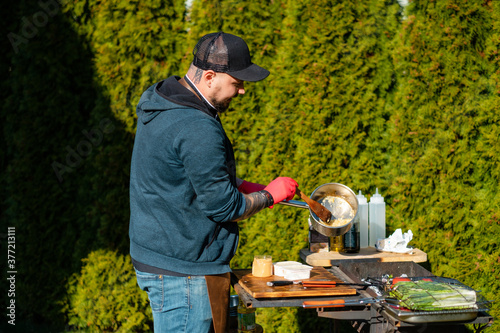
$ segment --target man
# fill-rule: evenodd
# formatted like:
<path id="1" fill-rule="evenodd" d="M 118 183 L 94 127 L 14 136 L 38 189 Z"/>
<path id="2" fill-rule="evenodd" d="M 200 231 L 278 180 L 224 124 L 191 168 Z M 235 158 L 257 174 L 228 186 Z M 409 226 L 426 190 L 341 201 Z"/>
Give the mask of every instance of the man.
<path id="1" fill-rule="evenodd" d="M 237 179 L 233 150 L 219 119 L 219 114 L 227 110 L 232 99 L 245 93 L 244 81 L 261 81 L 269 75 L 269 71 L 252 63 L 247 45 L 240 37 L 220 32 L 203 36 L 195 47 L 193 63 L 183 78 L 172 76 L 152 86 L 143 93 L 137 108 L 138 122 L 131 164 L 130 189 L 130 250 L 139 286 L 148 293 L 153 314 L 155 332 L 208 332 L 212 324 L 217 333 L 224 332 L 229 293 L 229 264 L 238 246 L 238 221 L 248 218 L 263 209 L 283 200 L 293 198 L 297 184 L 292 178 L 278 177 L 266 186 Z"/>

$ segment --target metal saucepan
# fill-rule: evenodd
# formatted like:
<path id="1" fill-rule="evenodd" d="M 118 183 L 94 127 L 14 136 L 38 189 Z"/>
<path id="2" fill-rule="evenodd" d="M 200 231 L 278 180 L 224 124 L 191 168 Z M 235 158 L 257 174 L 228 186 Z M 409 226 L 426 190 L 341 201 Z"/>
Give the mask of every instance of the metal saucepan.
<path id="1" fill-rule="evenodd" d="M 358 212 L 358 200 L 354 192 L 345 185 L 337 183 L 328 183 L 320 186 L 315 189 L 309 198 L 317 201 L 326 207 L 332 214 L 332 218 L 330 224 L 326 224 L 318 218 L 305 202 L 296 200 L 291 200 L 279 202 L 281 204 L 301 208 L 308 208 L 310 212 L 310 220 L 314 229 L 325 236 L 333 237 L 342 235 L 349 231 Z"/>

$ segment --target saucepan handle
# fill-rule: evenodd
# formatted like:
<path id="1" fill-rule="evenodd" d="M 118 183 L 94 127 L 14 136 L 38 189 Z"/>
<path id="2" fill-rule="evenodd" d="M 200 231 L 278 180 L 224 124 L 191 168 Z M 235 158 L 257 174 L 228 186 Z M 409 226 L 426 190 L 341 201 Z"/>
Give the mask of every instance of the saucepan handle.
<path id="1" fill-rule="evenodd" d="M 309 209 L 309 207 L 307 203 L 302 201 L 296 200 L 285 200 L 278 203 L 280 204 L 295 207 L 300 208 L 304 208 Z"/>

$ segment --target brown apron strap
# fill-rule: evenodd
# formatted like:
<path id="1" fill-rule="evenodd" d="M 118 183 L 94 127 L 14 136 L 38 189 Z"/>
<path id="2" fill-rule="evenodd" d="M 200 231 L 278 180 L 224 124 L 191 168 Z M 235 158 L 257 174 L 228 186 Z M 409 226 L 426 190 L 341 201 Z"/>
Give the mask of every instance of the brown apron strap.
<path id="1" fill-rule="evenodd" d="M 205 276 L 208 292 L 212 314 L 213 324 L 215 333 L 226 333 L 229 303 L 230 283 L 230 273 L 224 273 L 226 274 L 214 275 L 209 275 Z"/>

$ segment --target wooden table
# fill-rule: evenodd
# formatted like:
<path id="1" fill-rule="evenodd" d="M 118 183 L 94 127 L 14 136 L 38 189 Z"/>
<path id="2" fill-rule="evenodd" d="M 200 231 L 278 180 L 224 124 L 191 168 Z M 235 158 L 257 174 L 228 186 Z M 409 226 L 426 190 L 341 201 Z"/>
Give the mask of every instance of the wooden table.
<path id="1" fill-rule="evenodd" d="M 302 249 L 300 252 L 301 259 L 311 266 L 319 266 L 328 267 L 339 264 L 341 262 L 348 260 L 354 260 L 380 262 L 406 262 L 411 261 L 416 263 L 427 262 L 427 254 L 419 249 L 413 249 L 411 254 L 403 254 L 377 251 L 374 247 L 368 247 L 366 248 L 361 248 L 359 253 L 340 253 L 335 251 L 315 253 L 311 252 L 307 249 Z"/>

